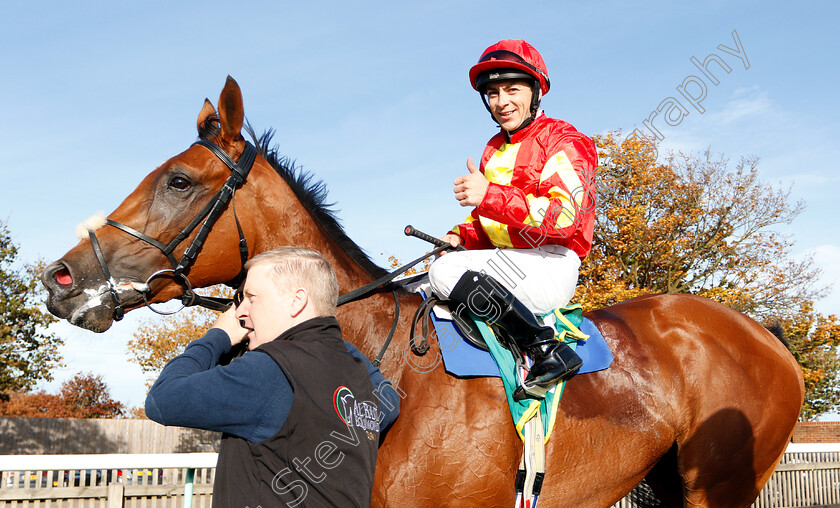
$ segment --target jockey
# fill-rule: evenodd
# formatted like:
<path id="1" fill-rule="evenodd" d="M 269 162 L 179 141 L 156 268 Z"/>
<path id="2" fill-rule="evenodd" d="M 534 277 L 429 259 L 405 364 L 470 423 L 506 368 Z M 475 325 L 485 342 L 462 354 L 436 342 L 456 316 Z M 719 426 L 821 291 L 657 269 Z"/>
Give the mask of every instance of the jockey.
<path id="1" fill-rule="evenodd" d="M 471 83 L 501 131 L 488 141 L 477 169 L 470 157 L 467 162 L 469 173 L 455 180 L 454 194 L 461 206 L 473 208 L 468 218 L 441 238 L 454 246 L 462 245 L 468 250 L 445 253 L 430 267 L 430 282 L 435 293 L 454 302 L 459 309 L 467 308 L 472 314 L 495 323 L 508 332 L 522 351 L 531 354 L 534 363 L 517 397 L 539 396 L 534 387 L 546 389 L 556 382 L 575 375 L 582 363 L 577 354 L 562 341 L 555 340 L 553 328 L 543 325 L 533 314 L 546 315 L 568 304 L 575 291 L 580 263 L 590 250 L 593 235 L 597 154 L 593 141 L 566 122 L 546 116 L 539 107 L 542 96 L 549 91 L 550 84 L 544 60 L 534 47 L 522 40 L 502 40 L 486 49 L 469 73 Z"/>

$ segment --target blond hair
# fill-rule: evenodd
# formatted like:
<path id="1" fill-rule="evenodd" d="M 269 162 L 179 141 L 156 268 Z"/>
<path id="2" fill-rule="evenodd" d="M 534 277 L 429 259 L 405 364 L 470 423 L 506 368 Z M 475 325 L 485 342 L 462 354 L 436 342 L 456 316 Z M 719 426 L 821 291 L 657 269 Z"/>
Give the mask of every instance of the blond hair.
<path id="1" fill-rule="evenodd" d="M 319 252 L 303 248 L 287 246 L 263 252 L 248 261 L 245 265 L 246 271 L 257 265 L 267 264 L 272 266 L 271 274 L 278 289 L 305 288 L 319 316 L 335 316 L 339 288 L 335 273 L 331 266 Z"/>

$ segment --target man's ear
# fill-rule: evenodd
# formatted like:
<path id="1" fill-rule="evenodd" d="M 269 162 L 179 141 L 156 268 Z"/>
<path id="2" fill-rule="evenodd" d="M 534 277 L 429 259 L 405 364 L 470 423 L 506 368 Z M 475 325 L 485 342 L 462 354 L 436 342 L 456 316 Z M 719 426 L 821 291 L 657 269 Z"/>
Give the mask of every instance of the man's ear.
<path id="1" fill-rule="evenodd" d="M 290 311 L 292 317 L 296 317 L 301 314 L 306 307 L 311 303 L 309 300 L 308 294 L 305 288 L 299 288 L 295 290 L 292 296 L 293 298 L 291 307 Z"/>

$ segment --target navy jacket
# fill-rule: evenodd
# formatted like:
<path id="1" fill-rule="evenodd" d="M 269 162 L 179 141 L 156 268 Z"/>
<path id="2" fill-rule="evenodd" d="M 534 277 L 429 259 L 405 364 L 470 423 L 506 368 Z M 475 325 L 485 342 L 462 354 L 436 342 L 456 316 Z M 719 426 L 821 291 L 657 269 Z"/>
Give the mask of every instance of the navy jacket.
<path id="1" fill-rule="evenodd" d="M 168 363 L 147 395 L 145 409 L 148 418 L 164 425 L 172 425 L 224 432 L 258 443 L 276 434 L 285 422 L 290 410 L 294 394 L 287 378 L 276 362 L 266 352 L 250 351 L 225 366 L 219 366 L 219 359 L 231 349 L 230 340 L 224 330 L 210 329 L 205 336 L 190 343 L 183 353 Z M 384 418 L 379 425 L 381 431 L 393 423 L 399 414 L 399 395 L 390 382 L 351 344 L 345 341 L 348 352 L 362 359 L 367 367 Z"/>

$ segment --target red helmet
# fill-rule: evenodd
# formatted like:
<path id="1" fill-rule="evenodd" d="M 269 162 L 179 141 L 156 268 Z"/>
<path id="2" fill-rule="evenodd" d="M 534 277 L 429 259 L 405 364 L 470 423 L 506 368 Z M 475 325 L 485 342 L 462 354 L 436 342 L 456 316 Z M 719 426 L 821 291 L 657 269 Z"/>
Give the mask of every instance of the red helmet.
<path id="1" fill-rule="evenodd" d="M 499 42 L 487 48 L 478 61 L 469 71 L 470 81 L 474 89 L 481 92 L 489 82 L 507 79 L 533 79 L 538 81 L 543 96 L 549 91 L 550 83 L 544 61 L 540 54 L 534 47 L 524 40 L 507 39 Z"/>

